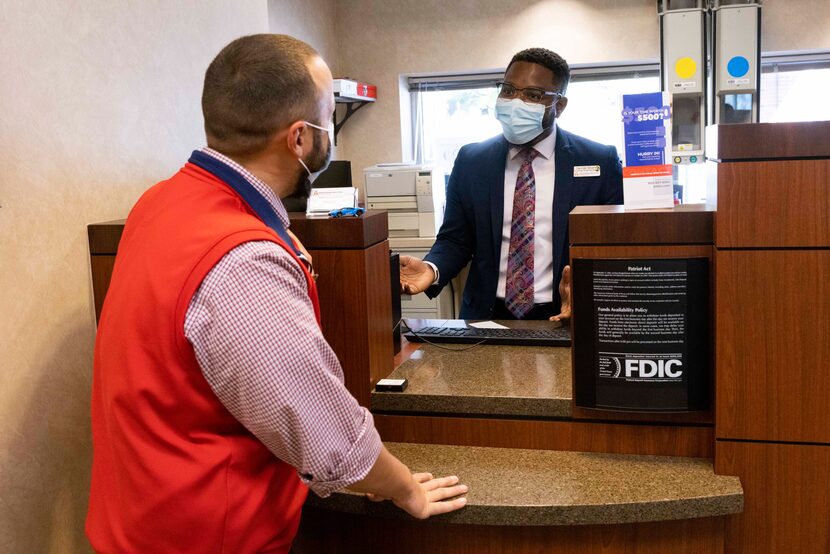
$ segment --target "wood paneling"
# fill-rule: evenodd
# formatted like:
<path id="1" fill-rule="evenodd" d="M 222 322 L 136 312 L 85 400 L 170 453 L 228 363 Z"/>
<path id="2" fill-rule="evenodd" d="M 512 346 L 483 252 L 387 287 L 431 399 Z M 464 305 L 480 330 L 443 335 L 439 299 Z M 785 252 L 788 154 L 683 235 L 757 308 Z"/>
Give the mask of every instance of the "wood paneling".
<path id="1" fill-rule="evenodd" d="M 718 208 L 715 233 L 716 292 L 715 313 L 716 337 L 716 422 L 715 473 L 740 476 L 745 494 L 745 512 L 726 519 L 726 552 L 765 552 L 830 553 L 830 373 L 826 370 L 830 347 L 830 181 L 830 121 L 793 124 L 731 125 L 709 129 L 720 145 L 712 155 L 708 148 L 718 144 L 708 140 L 707 154 L 724 160 L 756 160 L 716 163 Z"/>
<path id="2" fill-rule="evenodd" d="M 717 218 L 715 244 L 718 248 L 739 247 L 830 247 L 830 159 L 767 161 L 717 164 Z"/>
<path id="3" fill-rule="evenodd" d="M 713 247 L 709 245 L 656 245 L 602 246 L 583 246 L 575 245 L 570 248 L 570 258 L 591 258 L 595 259 L 610 258 L 675 258 L 698 257 L 707 257 L 711 259 L 713 255 Z"/>
<path id="4" fill-rule="evenodd" d="M 556 450 L 713 458 L 713 427 L 699 426 L 666 426 L 567 421 L 548 421 L 513 419 L 463 418 L 432 416 L 413 416 L 374 414 L 375 425 L 384 441 L 398 442 Z"/>
<path id="5" fill-rule="evenodd" d="M 114 220 L 114 221 L 92 224 L 88 225 L 88 234 L 90 254 L 115 255 L 122 235 L 125 221 L 125 220 Z"/>
<path id="6" fill-rule="evenodd" d="M 303 213 L 293 212 L 289 214 L 292 232 L 296 234 L 307 249 L 362 249 L 388 239 L 388 220 L 386 212 L 381 210 L 370 210 L 360 217 L 327 218 L 308 217 Z"/>
<path id="7" fill-rule="evenodd" d="M 526 527 L 447 525 L 429 521 L 387 521 L 315 509 L 307 507 L 304 511 L 300 529 L 292 550 L 298 554 L 316 554 L 326 552 L 349 554 L 393 553 L 398 554 L 500 554 L 508 552 L 514 554 L 631 554 L 713 554 L 723 552 L 724 518 L 708 518 L 650 523 L 596 526 Z"/>
<path id="8" fill-rule="evenodd" d="M 576 419 L 591 420 L 636 422 L 660 424 L 686 424 L 713 425 L 713 415 L 711 410 L 682 412 L 629 412 L 621 410 L 605 409 L 596 409 L 581 407 L 574 404 L 572 408 L 572 417 Z"/>
<path id="9" fill-rule="evenodd" d="M 367 320 L 367 347 L 369 359 L 369 385 L 365 390 L 367 407 L 369 404 L 369 394 L 377 381 L 387 376 L 394 368 L 393 364 L 394 356 L 391 332 L 392 326 L 392 302 L 390 286 L 390 251 L 388 242 L 385 238 L 382 242 L 364 250 L 366 274 L 365 280 L 366 302 L 362 308 L 358 308 Z"/>
<path id="10" fill-rule="evenodd" d="M 730 160 L 785 159 L 795 158 L 830 157 L 830 121 L 815 121 L 810 122 L 734 124 L 708 126 L 706 132 L 706 156 L 711 159 Z"/>
<path id="11" fill-rule="evenodd" d="M 90 260 L 96 318 L 97 322 L 100 318 L 101 311 L 105 297 L 109 287 L 116 256 L 114 255 L 91 255 Z"/>
<path id="12" fill-rule="evenodd" d="M 569 234 L 572 247 L 576 245 L 651 244 L 712 244 L 713 240 L 714 207 L 702 205 L 682 205 L 667 209 L 626 211 L 623 206 L 615 206 L 578 206 L 569 214 Z"/>
<path id="13" fill-rule="evenodd" d="M 717 401 L 716 434 L 718 438 L 747 439 L 830 443 L 830 373 L 827 369 L 830 357 L 830 250 L 773 251 L 717 251 L 716 333 Z"/>
<path id="14" fill-rule="evenodd" d="M 830 552 L 830 446 L 822 446 L 716 441 L 715 470 L 718 474 L 739 476 L 744 490 L 744 513 L 726 518 L 726 552 L 764 554 L 796 553 L 803 554 L 825 554 Z"/>
<path id="15" fill-rule="evenodd" d="M 317 281 L 322 318 L 323 334 L 340 361 L 343 368 L 346 386 L 362 405 L 369 407 L 369 394 L 376 381 L 388 375 L 393 370 L 393 349 L 391 329 L 391 306 L 389 256 L 388 241 L 384 241 L 364 250 L 309 250 L 319 276 Z"/>

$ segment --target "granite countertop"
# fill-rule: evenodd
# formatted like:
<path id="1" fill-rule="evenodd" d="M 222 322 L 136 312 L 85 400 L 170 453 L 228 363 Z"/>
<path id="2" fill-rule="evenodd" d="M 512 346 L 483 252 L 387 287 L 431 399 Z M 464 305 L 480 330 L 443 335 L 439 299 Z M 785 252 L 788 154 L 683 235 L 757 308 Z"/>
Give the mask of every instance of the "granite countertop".
<path id="1" fill-rule="evenodd" d="M 462 351 L 450 351 L 426 344 L 417 349 L 388 378 L 407 378 L 409 387 L 403 392 L 371 392 L 371 408 L 373 412 L 417 412 L 435 414 L 477 414 L 566 418 L 571 416 L 571 348 L 554 347 L 502 346 L 484 345 Z"/>
<path id="2" fill-rule="evenodd" d="M 459 511 L 430 518 L 430 522 L 461 524 L 539 526 L 628 523 L 711 517 L 739 513 L 743 510 L 743 490 L 737 477 L 715 475 L 711 461 L 706 459 L 459 446 L 397 443 L 386 443 L 387 448 L 415 472 L 428 471 L 437 476 L 456 474 L 469 489 L 467 506 Z M 394 518 L 410 517 L 389 502 L 377 503 L 369 501 L 362 495 L 346 491 L 334 494 L 324 500 L 311 493 L 306 505 L 342 512 Z"/>

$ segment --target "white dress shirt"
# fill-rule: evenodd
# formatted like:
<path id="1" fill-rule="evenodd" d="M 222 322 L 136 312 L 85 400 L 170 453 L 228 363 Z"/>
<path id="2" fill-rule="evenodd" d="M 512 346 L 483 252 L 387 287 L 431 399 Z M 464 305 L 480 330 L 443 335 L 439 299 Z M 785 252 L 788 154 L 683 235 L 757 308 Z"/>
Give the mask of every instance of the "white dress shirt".
<path id="1" fill-rule="evenodd" d="M 554 131 L 547 137 L 532 147 L 540 153 L 532 163 L 535 180 L 534 255 L 534 303 L 550 303 L 553 299 L 553 278 L 552 223 L 555 174 L 555 162 L 554 155 L 556 131 L 554 126 Z M 500 267 L 497 294 L 498 298 L 505 299 L 507 260 L 509 251 L 513 201 L 518 173 L 522 163 L 519 153 L 523 147 L 511 146 L 508 150 L 504 181 L 504 202 L 502 236 L 499 267 Z"/>

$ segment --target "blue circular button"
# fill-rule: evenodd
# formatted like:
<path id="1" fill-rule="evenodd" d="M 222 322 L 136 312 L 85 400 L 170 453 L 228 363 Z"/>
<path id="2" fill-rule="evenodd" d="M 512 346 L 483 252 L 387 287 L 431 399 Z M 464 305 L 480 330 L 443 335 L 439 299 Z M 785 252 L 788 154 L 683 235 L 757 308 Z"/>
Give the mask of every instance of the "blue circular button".
<path id="1" fill-rule="evenodd" d="M 735 56 L 730 59 L 727 65 L 727 70 L 730 76 L 737 78 L 746 75 L 749 70 L 749 62 L 744 56 Z"/>
<path id="2" fill-rule="evenodd" d="M 697 161 L 697 157 L 695 156 L 691 156 L 689 159 L 690 163 L 696 163 Z"/>

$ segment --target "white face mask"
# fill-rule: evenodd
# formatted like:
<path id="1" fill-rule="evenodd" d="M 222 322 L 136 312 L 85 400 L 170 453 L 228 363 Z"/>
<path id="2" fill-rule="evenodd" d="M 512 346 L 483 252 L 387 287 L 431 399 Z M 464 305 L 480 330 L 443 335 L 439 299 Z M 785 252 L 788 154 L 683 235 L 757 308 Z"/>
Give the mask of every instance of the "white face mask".
<path id="1" fill-rule="evenodd" d="M 333 122 L 326 128 L 316 125 L 307 121 L 304 121 L 305 124 L 311 127 L 324 131 L 328 134 L 329 141 L 328 150 L 328 154 L 322 167 L 313 172 L 309 168 L 305 162 L 300 157 L 298 160 L 307 172 L 309 181 L 312 184 L 321 173 L 327 169 L 331 160 L 331 149 L 334 143 L 334 124 Z"/>
<path id="2" fill-rule="evenodd" d="M 516 98 L 510 100 L 499 98 L 496 103 L 495 113 L 502 126 L 504 136 L 510 143 L 519 145 L 528 143 L 544 132 L 543 122 L 546 109 L 552 107 L 536 103 L 528 103 Z"/>

